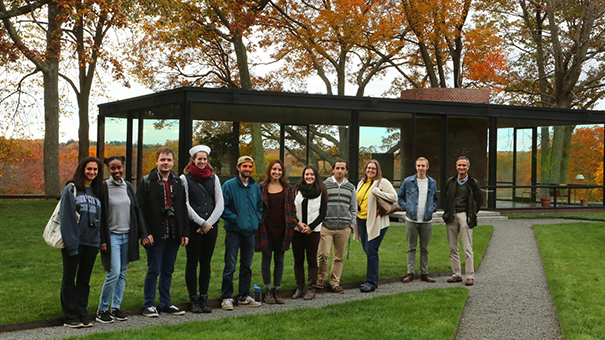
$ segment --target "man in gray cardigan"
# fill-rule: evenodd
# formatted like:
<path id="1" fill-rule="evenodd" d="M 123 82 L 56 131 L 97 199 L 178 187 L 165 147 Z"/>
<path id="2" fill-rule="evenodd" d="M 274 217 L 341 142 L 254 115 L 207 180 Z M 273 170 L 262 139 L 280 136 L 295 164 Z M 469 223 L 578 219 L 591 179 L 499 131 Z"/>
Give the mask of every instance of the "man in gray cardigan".
<path id="1" fill-rule="evenodd" d="M 328 195 L 327 210 L 326 217 L 323 222 L 318 252 L 319 267 L 318 280 L 316 286 L 320 289 L 324 288 L 326 283 L 328 272 L 328 261 L 330 254 L 330 248 L 334 243 L 334 254 L 329 282 L 332 288 L 335 293 L 345 293 L 339 284 L 343 266 L 344 251 L 352 229 L 356 222 L 357 210 L 356 189 L 354 185 L 348 181 L 345 177 L 348 172 L 348 162 L 342 159 L 337 159 L 333 165 L 333 176 L 327 179 L 324 183 L 326 187 Z"/>

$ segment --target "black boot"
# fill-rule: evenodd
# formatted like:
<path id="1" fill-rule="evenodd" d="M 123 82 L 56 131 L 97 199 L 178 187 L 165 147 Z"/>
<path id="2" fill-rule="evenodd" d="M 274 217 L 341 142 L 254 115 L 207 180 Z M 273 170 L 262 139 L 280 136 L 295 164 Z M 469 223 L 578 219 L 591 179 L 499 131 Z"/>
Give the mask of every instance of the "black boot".
<path id="1" fill-rule="evenodd" d="M 201 309 L 203 313 L 211 313 L 212 311 L 209 307 L 207 303 L 208 296 L 206 295 L 202 295 L 200 299 L 201 300 L 200 305 Z"/>
<path id="2" fill-rule="evenodd" d="M 196 296 L 192 297 L 190 297 L 191 311 L 193 313 L 202 313 L 202 309 L 200 305 L 200 297 Z"/>

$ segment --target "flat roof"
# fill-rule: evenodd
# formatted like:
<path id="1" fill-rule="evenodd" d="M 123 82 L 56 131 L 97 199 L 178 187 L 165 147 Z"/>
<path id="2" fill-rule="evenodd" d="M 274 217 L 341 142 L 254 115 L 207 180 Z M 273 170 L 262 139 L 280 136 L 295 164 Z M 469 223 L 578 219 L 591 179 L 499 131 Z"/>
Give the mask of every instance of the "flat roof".
<path id="1" fill-rule="evenodd" d="M 127 118 L 129 112 L 135 112 L 137 118 L 152 119 L 179 119 L 181 115 L 181 104 L 188 103 L 192 120 L 224 120 L 241 121 L 241 116 L 245 113 L 247 122 L 278 122 L 290 124 L 317 124 L 348 125 L 350 113 L 356 111 L 370 120 L 382 126 L 388 126 L 389 122 L 407 115 L 436 115 L 504 118 L 499 120 L 498 127 L 514 127 L 527 128 L 535 126 L 587 123 L 605 123 L 605 111 L 532 107 L 486 104 L 382 98 L 260 91 L 252 91 L 237 89 L 222 89 L 191 87 L 183 87 L 98 105 L 100 117 Z"/>

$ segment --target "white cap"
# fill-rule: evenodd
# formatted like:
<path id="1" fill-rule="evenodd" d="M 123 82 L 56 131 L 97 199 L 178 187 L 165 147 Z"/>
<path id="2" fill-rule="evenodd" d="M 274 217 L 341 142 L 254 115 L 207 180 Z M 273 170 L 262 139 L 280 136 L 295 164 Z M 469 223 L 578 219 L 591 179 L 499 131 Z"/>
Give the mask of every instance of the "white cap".
<path id="1" fill-rule="evenodd" d="M 192 147 L 189 151 L 190 155 L 192 156 L 199 152 L 204 152 L 208 154 L 206 155 L 210 155 L 211 150 L 210 147 L 209 147 L 205 145 L 199 145 Z"/>

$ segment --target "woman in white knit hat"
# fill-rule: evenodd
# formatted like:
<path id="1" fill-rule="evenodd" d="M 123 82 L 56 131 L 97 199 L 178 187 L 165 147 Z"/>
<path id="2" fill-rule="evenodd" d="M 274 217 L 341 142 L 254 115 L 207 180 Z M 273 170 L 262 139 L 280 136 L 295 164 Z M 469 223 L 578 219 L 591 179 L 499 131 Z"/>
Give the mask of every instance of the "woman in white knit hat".
<path id="1" fill-rule="evenodd" d="M 209 280 L 210 282 L 211 269 L 210 265 L 218 234 L 218 222 L 224 208 L 222 191 L 220 182 L 208 160 L 211 150 L 207 145 L 193 146 L 189 151 L 191 158 L 189 163 L 182 172 L 181 179 L 186 190 L 187 206 L 189 219 L 190 237 L 189 243 L 186 249 L 187 255 L 185 278 L 191 304 L 191 312 L 198 313 L 210 313 L 211 309 L 207 306 Z M 199 262 L 199 278 L 197 271 Z"/>

